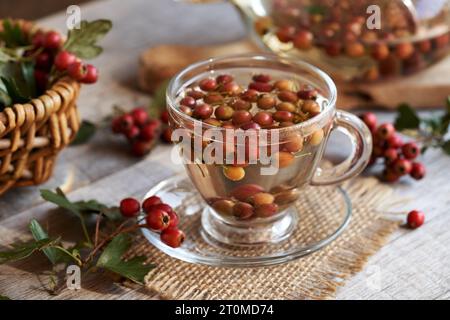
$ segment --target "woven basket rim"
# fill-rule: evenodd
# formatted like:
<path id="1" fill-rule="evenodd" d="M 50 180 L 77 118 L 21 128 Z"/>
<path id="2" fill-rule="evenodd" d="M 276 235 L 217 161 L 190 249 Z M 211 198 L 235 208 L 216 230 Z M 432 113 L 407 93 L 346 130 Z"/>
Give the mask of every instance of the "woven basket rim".
<path id="1" fill-rule="evenodd" d="M 46 91 L 40 95 L 29 100 L 28 102 L 24 103 L 16 103 L 10 106 L 4 108 L 0 113 L 0 122 L 2 122 L 5 126 L 7 123 L 7 118 L 6 113 L 8 109 L 13 110 L 14 106 L 20 105 L 24 106 L 24 105 L 32 103 L 32 100 L 39 99 L 37 100 L 42 100 L 48 98 L 52 99 L 49 93 L 51 91 L 55 91 L 56 88 L 62 84 L 65 84 L 73 87 L 75 91 L 80 84 L 79 82 L 67 76 L 65 76 L 60 78 L 55 82 L 53 84 L 50 88 L 46 89 Z"/>

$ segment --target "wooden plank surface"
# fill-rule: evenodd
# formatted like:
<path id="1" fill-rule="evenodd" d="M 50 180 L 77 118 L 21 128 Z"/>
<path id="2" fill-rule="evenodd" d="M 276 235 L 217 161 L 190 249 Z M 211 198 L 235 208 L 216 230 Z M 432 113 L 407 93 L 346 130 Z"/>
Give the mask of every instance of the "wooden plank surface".
<path id="1" fill-rule="evenodd" d="M 138 104 L 148 104 L 148 97 L 136 90 L 137 59 L 142 50 L 158 43 L 179 43 L 200 45 L 225 42 L 240 39 L 245 35 L 243 26 L 236 11 L 228 4 L 191 5 L 165 0 L 133 0 L 127 1 L 110 0 L 90 3 L 82 7 L 82 19 L 106 18 L 113 19 L 114 31 L 104 40 L 105 54 L 93 62 L 101 69 L 101 81 L 97 85 L 83 88 L 79 103 L 82 117 L 99 122 L 111 112 L 113 103 L 130 108 Z M 412 199 L 403 209 L 421 208 L 427 212 L 427 224 L 414 232 L 401 228 L 384 248 L 373 256 L 365 270 L 350 280 L 338 293 L 337 299 L 389 299 L 412 298 L 449 299 L 450 289 L 450 215 L 450 158 L 437 151 L 430 151 L 424 158 L 428 171 L 427 178 L 420 182 L 403 182 L 397 185 L 398 192 Z M 69 148 L 63 152 L 58 162 L 55 176 L 42 187 L 53 188 L 62 184 L 70 188 L 69 196 L 75 199 L 94 197 L 109 203 L 115 203 L 124 196 L 142 196 L 149 187 L 178 170 L 184 170 L 167 161 L 171 149 L 160 145 L 144 160 L 139 161 L 131 157 L 124 151 L 125 145 L 120 139 L 113 137 L 106 129 L 100 131 L 90 144 Z M 25 226 L 32 216 L 44 221 L 48 221 L 52 231 L 71 228 L 72 222 L 40 200 L 37 187 L 12 190 L 0 198 L 0 245 L 4 245 L 11 239 L 26 232 Z M 38 269 L 28 270 L 26 262 L 18 265 L 0 267 L 0 295 L 6 295 L 12 298 L 51 298 L 48 294 L 39 289 Z M 153 298 L 153 293 L 118 287 L 94 280 L 87 288 L 80 291 L 67 291 L 57 298 L 90 299 L 98 298 L 113 299 L 126 299 Z M 62 13 L 41 20 L 42 24 L 63 30 L 66 16 Z M 393 114 L 385 112 L 377 112 L 382 120 L 392 120 Z"/>

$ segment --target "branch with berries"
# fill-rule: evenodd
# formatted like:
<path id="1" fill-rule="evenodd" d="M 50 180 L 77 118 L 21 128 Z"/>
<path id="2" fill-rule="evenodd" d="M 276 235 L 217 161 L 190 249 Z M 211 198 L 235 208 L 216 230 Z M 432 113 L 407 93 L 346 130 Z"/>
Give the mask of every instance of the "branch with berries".
<path id="1" fill-rule="evenodd" d="M 65 270 L 68 265 L 76 264 L 85 272 L 95 272 L 106 271 L 117 279 L 117 275 L 121 278 L 140 284 L 144 284 L 144 278 L 155 265 L 146 263 L 148 257 L 141 256 L 128 258 L 124 258 L 131 247 L 139 229 L 145 228 L 161 233 L 162 242 L 174 248 L 179 247 L 184 240 L 185 235 L 178 227 L 179 219 L 174 210 L 155 196 L 150 197 L 143 202 L 142 206 L 136 199 L 128 198 L 122 200 L 119 207 L 110 207 L 96 200 L 78 201 L 74 202 L 69 200 L 62 190 L 58 189 L 54 192 L 49 190 L 41 190 L 42 198 L 75 215 L 80 220 L 81 240 L 75 244 L 69 245 L 65 244 L 62 237 L 51 237 L 45 229 L 34 219 L 29 222 L 29 230 L 34 240 L 25 243 L 19 242 L 10 245 L 11 249 L 0 251 L 0 264 L 9 263 L 28 258 L 37 253 L 42 253 L 47 257 L 52 267 L 51 280 L 46 289 L 50 294 L 57 294 L 64 289 L 54 284 L 59 283 L 65 283 L 65 281 L 56 281 L 52 278 L 65 276 L 56 270 Z M 86 222 L 91 216 L 96 216 L 93 235 L 89 233 L 90 227 Z"/>
<path id="2" fill-rule="evenodd" d="M 98 78 L 98 71 L 93 65 L 84 63 L 81 59 L 88 60 L 94 58 L 102 52 L 102 48 L 97 44 L 109 31 L 112 27 L 112 23 L 108 20 L 82 21 L 79 28 L 69 31 L 65 41 L 62 35 L 55 31 L 45 31 L 39 30 L 32 34 L 18 23 L 8 20 L 3 20 L 0 35 L 0 110 L 16 103 L 26 103 L 40 95 L 62 77 L 68 76 L 82 83 L 89 84 L 97 82 Z"/>
<path id="3" fill-rule="evenodd" d="M 372 132 L 373 140 L 373 153 L 369 164 L 373 165 L 381 162 L 384 166 L 382 177 L 384 181 L 393 183 L 398 181 L 403 176 L 410 175 L 413 179 L 420 180 L 425 176 L 426 172 L 424 164 L 417 161 L 418 157 L 430 148 L 441 148 L 445 153 L 450 155 L 450 139 L 446 140 L 450 122 L 450 96 L 447 100 L 446 109 L 443 115 L 433 118 L 420 118 L 416 111 L 406 105 L 399 106 L 398 113 L 394 124 L 389 123 L 377 124 L 377 118 L 375 114 L 370 112 L 365 113 L 360 116 Z M 410 141 L 404 143 L 402 136 L 410 138 Z"/>

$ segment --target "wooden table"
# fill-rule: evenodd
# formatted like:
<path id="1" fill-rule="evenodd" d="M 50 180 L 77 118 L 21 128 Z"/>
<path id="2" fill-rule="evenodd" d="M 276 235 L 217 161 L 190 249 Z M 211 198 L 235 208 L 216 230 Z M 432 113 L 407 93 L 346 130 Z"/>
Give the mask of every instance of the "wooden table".
<path id="1" fill-rule="evenodd" d="M 209 44 L 230 41 L 241 38 L 245 35 L 243 26 L 236 11 L 229 4 L 191 5 L 165 0 L 131 0 L 127 1 L 110 0 L 90 3 L 82 6 L 82 19 L 108 18 L 114 21 L 113 31 L 104 41 L 105 54 L 93 62 L 101 69 L 101 81 L 96 85 L 83 88 L 79 104 L 82 117 L 98 122 L 111 113 L 113 103 L 130 108 L 139 104 L 148 104 L 148 97 L 137 91 L 135 80 L 138 54 L 145 48 L 161 43 Z M 445 156 L 439 151 L 429 151 L 424 158 L 428 172 L 427 178 L 420 182 L 404 181 L 395 186 L 399 192 L 412 199 L 403 209 L 421 208 L 427 213 L 427 223 L 421 228 L 412 232 L 401 228 L 380 251 L 371 258 L 365 270 L 348 281 L 338 292 L 337 299 L 446 299 L 450 298 L 450 199 L 450 157 Z M 89 144 L 69 148 L 61 154 L 54 177 L 42 187 L 53 188 L 62 184 L 70 189 L 69 196 L 75 199 L 89 198 L 93 197 L 111 204 L 116 203 L 125 196 L 142 196 L 149 187 L 176 171 L 184 170 L 167 161 L 170 151 L 169 147 L 159 146 L 145 159 L 139 161 L 127 155 L 125 144 L 105 130 L 100 131 Z M 49 220 L 50 231 L 72 229 L 73 221 L 51 210 L 52 206 L 43 202 L 39 196 L 38 188 L 23 188 L 9 192 L 0 198 L 0 240 L 2 245 L 6 245 L 6 239 L 26 233 L 26 225 L 32 216 L 40 220 Z M 31 267 L 26 262 L 13 266 L 0 266 L 0 294 L 14 299 L 53 298 L 39 288 L 39 281 L 35 274 L 41 271 L 39 266 Z M 99 298 L 110 299 L 151 298 L 153 294 L 140 290 L 122 288 L 96 280 L 84 284 L 81 291 L 64 291 L 58 298 L 92 299 Z M 39 21 L 45 25 L 63 30 L 65 23 L 65 14 L 61 13 Z M 377 112 L 381 119 L 392 121 L 393 113 Z"/>

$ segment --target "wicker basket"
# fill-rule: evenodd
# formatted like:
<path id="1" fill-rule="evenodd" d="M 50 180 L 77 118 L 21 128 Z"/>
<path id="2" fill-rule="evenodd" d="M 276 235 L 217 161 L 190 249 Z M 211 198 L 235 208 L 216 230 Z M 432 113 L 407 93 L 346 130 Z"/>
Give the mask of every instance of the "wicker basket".
<path id="1" fill-rule="evenodd" d="M 76 100 L 79 94 L 80 86 L 78 82 L 67 77 L 59 80 L 41 96 L 25 104 L 15 104 L 11 107 L 5 108 L 0 114 L 0 195 L 12 187 L 36 185 L 43 183 L 51 177 L 56 158 L 59 152 L 73 140 L 79 130 L 80 120 L 76 105 Z"/>

